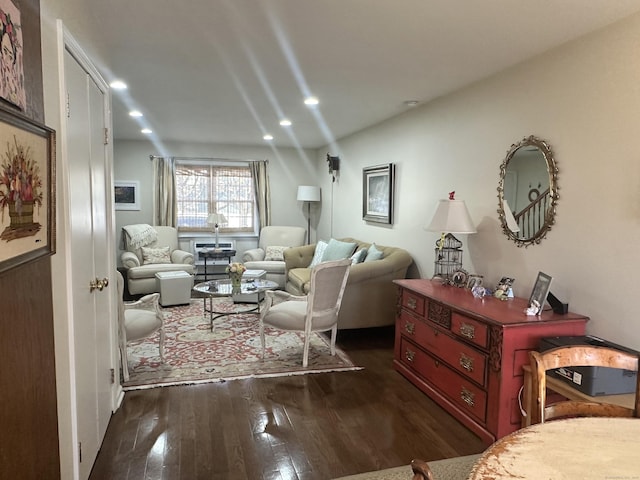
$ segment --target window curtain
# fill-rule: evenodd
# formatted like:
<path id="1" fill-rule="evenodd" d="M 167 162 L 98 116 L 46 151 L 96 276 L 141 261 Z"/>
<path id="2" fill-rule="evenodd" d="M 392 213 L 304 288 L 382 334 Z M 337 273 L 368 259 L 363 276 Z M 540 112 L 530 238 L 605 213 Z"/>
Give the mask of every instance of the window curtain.
<path id="1" fill-rule="evenodd" d="M 154 190 L 153 213 L 154 225 L 177 227 L 177 205 L 175 197 L 176 188 L 175 177 L 175 161 L 174 157 L 152 157 L 153 161 L 153 172 Z"/>
<path id="2" fill-rule="evenodd" d="M 268 163 L 267 159 L 262 161 L 255 161 L 249 162 L 249 164 L 252 175 L 255 196 L 259 219 L 259 228 L 270 225 L 271 221 L 270 189 L 267 168 Z"/>

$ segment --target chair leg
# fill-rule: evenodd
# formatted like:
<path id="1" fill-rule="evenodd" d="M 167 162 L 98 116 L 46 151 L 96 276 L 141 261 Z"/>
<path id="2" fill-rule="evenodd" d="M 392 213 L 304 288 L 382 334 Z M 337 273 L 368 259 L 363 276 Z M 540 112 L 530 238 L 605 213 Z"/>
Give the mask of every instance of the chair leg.
<path id="1" fill-rule="evenodd" d="M 260 328 L 259 326 L 260 336 L 261 346 L 262 356 L 262 360 L 264 360 L 265 356 L 265 347 L 266 349 L 265 338 L 264 325 L 261 321 L 260 324 Z"/>
<path id="2" fill-rule="evenodd" d="M 121 345 L 120 349 L 121 365 L 122 370 L 123 378 L 125 382 L 129 380 L 128 360 L 127 355 L 126 344 L 123 348 Z"/>
<path id="3" fill-rule="evenodd" d="M 162 363 L 164 363 L 164 352 L 165 332 L 164 325 L 163 325 L 160 330 L 159 347 L 159 351 Z"/>
<path id="4" fill-rule="evenodd" d="M 332 327 L 331 332 L 331 356 L 335 356 L 336 351 L 335 348 L 337 333 L 337 324 Z"/>
<path id="5" fill-rule="evenodd" d="M 310 342 L 311 332 L 306 332 L 304 335 L 304 339 L 303 360 L 303 368 L 305 368 L 308 366 L 309 348 Z"/>

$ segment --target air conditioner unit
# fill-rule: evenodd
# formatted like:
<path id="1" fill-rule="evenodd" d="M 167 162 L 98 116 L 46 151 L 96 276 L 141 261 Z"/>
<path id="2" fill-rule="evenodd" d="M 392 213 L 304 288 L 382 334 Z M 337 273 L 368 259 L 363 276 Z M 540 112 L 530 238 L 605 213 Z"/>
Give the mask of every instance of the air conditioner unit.
<path id="1" fill-rule="evenodd" d="M 194 256 L 196 265 L 201 265 L 204 263 L 204 259 L 200 256 L 200 252 L 204 249 L 208 249 L 210 250 L 216 248 L 215 238 L 202 238 L 204 239 L 191 240 L 191 246 Z M 235 242 L 232 240 L 219 240 L 219 248 L 223 250 L 235 250 Z M 224 264 L 228 264 L 228 259 L 209 259 L 206 263 L 213 264 L 219 263 Z"/>

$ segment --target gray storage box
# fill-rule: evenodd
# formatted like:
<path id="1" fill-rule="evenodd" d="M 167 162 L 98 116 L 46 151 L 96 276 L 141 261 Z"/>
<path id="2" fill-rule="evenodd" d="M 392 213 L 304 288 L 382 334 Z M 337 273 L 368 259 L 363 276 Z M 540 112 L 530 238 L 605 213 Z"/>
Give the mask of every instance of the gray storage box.
<path id="1" fill-rule="evenodd" d="M 593 396 L 633 393 L 636 387 L 636 372 L 618 369 L 602 367 L 572 367 L 570 368 L 562 368 L 551 371 L 550 374 L 561 379 L 576 389 L 588 395 Z M 606 347 L 638 355 L 637 351 L 607 341 L 594 336 L 568 336 L 566 337 L 550 337 L 541 339 L 539 351 L 543 352 L 553 348 L 574 345 L 585 345 Z"/>

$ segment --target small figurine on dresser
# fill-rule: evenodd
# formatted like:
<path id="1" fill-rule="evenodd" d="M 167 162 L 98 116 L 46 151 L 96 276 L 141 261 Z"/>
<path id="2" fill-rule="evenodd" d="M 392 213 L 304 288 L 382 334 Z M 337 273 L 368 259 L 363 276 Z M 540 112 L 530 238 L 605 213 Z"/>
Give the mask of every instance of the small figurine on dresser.
<path id="1" fill-rule="evenodd" d="M 495 290 L 494 295 L 497 298 L 504 300 L 514 297 L 512 286 L 515 280 L 514 278 L 508 277 L 502 277 L 498 283 Z"/>

